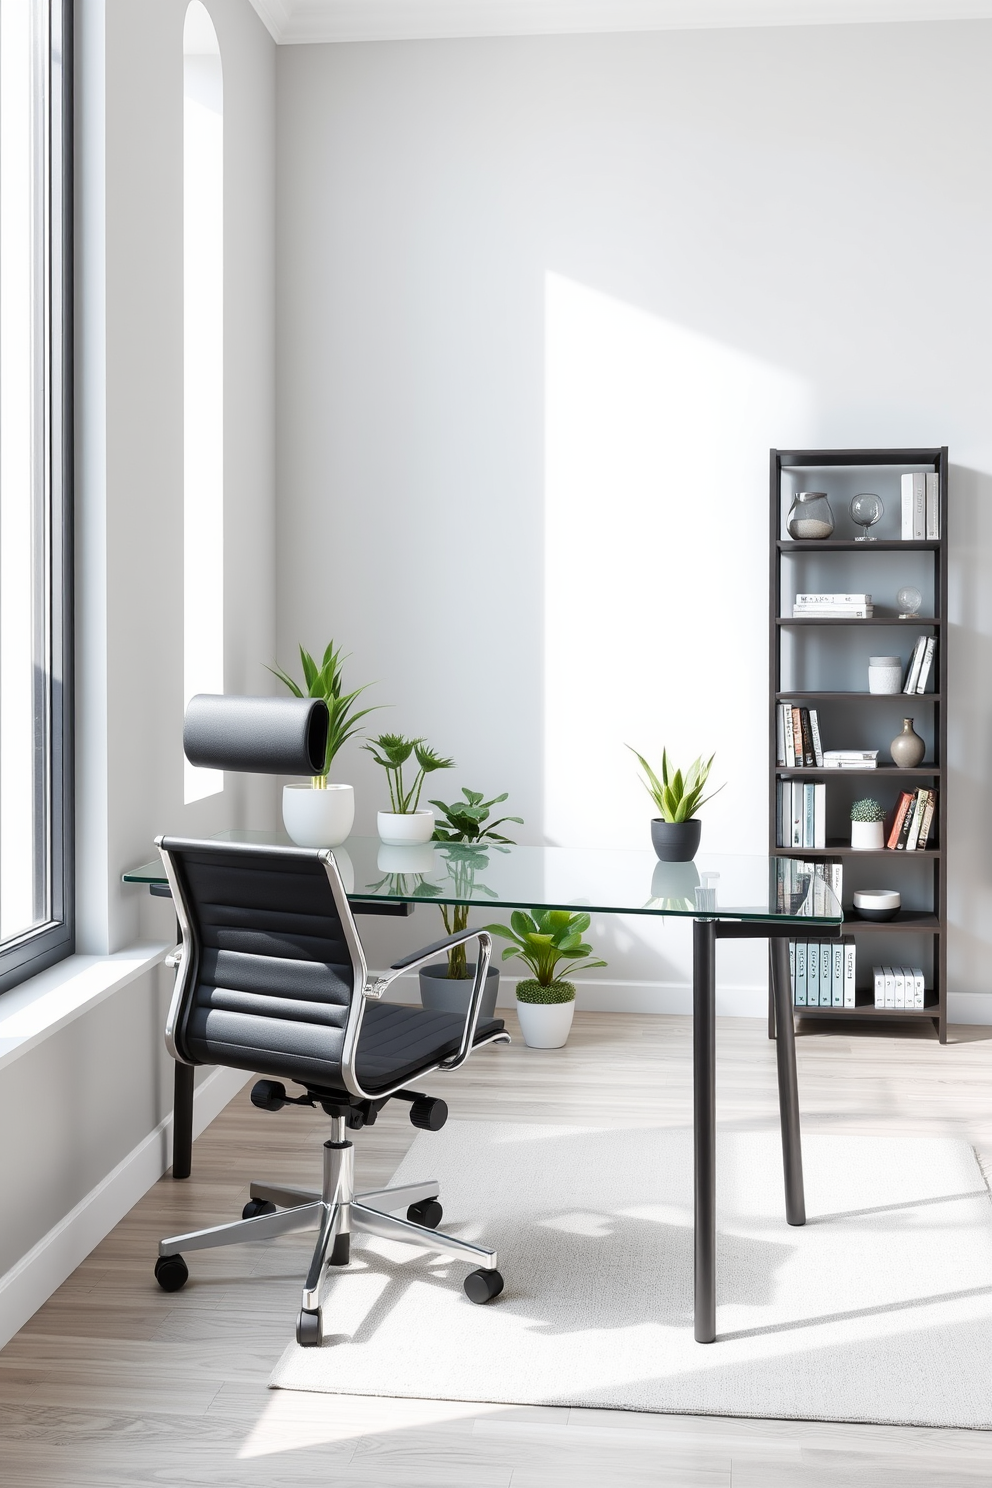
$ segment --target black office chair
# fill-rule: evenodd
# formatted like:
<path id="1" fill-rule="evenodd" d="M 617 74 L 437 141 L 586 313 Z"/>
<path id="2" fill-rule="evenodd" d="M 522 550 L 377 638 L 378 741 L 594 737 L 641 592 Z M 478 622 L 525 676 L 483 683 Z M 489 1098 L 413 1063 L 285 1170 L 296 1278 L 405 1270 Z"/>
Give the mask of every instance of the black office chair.
<path id="1" fill-rule="evenodd" d="M 189 1277 L 181 1252 L 267 1238 L 316 1225 L 319 1230 L 297 1322 L 297 1340 L 306 1347 L 321 1344 L 320 1280 L 324 1264 L 348 1265 L 352 1230 L 407 1241 L 477 1266 L 463 1284 L 470 1301 L 484 1304 L 503 1290 L 496 1252 L 435 1231 L 442 1215 L 437 1181 L 354 1194 L 354 1148 L 345 1133 L 371 1124 L 390 1097 L 409 1101 L 413 1126 L 438 1131 L 448 1115 L 444 1101 L 409 1090 L 408 1083 L 432 1071 L 457 1069 L 482 1044 L 510 1041 L 501 1019 L 479 1019 L 492 942 L 487 932 L 465 930 L 395 963 L 385 976 L 370 975 L 357 929 L 332 851 L 157 838 L 183 936 L 170 962 L 179 967 L 165 1035 L 171 1057 L 187 1064 L 227 1065 L 297 1082 L 306 1093 L 292 1098 L 275 1078 L 261 1079 L 250 1093 L 254 1105 L 273 1112 L 288 1104 L 321 1107 L 331 1119 L 331 1139 L 325 1143 L 321 1194 L 253 1181 L 241 1221 L 162 1240 L 154 1274 L 165 1291 L 178 1290 Z M 441 949 L 475 938 L 480 942 L 476 973 L 466 1018 L 380 1001 L 395 977 L 432 959 Z M 389 1212 L 405 1208 L 406 1219 Z"/>

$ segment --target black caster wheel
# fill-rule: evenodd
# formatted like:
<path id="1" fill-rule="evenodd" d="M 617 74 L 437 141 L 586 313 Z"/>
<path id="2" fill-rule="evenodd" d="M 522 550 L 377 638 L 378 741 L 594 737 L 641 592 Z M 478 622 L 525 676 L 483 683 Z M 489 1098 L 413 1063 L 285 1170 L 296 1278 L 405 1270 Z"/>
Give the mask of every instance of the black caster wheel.
<path id="1" fill-rule="evenodd" d="M 407 1220 L 433 1230 L 437 1228 L 443 1217 L 443 1210 L 441 1205 L 436 1199 L 429 1199 L 410 1205 L 407 1211 Z"/>
<path id="2" fill-rule="evenodd" d="M 480 1268 L 470 1273 L 465 1279 L 463 1285 L 465 1293 L 469 1300 L 478 1305 L 484 1305 L 501 1293 L 505 1282 L 498 1270 L 488 1270 Z"/>
<path id="3" fill-rule="evenodd" d="M 303 1347 L 319 1347 L 322 1342 L 322 1333 L 321 1316 L 318 1311 L 301 1310 L 298 1316 L 296 1328 L 296 1335 L 298 1344 Z"/>
<path id="4" fill-rule="evenodd" d="M 272 1202 L 259 1199 L 250 1199 L 242 1211 L 242 1219 L 246 1220 L 265 1215 L 276 1213 L 276 1205 Z"/>
<path id="5" fill-rule="evenodd" d="M 162 1289 L 167 1292 L 175 1292 L 182 1288 L 188 1280 L 189 1272 L 182 1255 L 176 1254 L 163 1257 L 159 1257 L 156 1261 L 154 1270 L 155 1278 Z"/>

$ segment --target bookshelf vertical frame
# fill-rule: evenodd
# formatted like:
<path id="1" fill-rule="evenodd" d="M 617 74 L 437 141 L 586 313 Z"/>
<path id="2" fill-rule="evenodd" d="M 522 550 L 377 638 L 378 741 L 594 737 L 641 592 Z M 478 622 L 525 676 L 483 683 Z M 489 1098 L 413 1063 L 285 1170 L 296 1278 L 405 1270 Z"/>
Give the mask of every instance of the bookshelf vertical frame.
<path id="1" fill-rule="evenodd" d="M 947 850 L 946 821 L 948 662 L 948 451 L 946 446 L 896 449 L 770 450 L 769 634 L 769 853 L 803 859 L 839 857 L 844 866 L 845 933 L 853 935 L 858 948 L 859 986 L 857 1007 L 794 1008 L 794 1017 L 871 1019 L 875 1023 L 906 1018 L 931 1020 L 941 1044 L 947 1039 Z M 937 636 L 933 692 L 898 696 L 902 706 L 927 709 L 928 753 L 920 767 L 906 771 L 887 763 L 863 773 L 817 769 L 784 769 L 778 760 L 777 719 L 779 702 L 792 700 L 816 706 L 827 736 L 845 726 L 884 750 L 885 697 L 848 687 L 813 686 L 796 672 L 802 670 L 802 639 L 814 646 L 832 631 L 835 657 L 843 654 L 847 638 L 876 638 L 879 646 L 913 641 L 919 632 Z M 932 785 L 937 794 L 936 837 L 919 856 L 917 894 L 927 901 L 881 926 L 851 916 L 851 870 L 875 866 L 882 878 L 897 856 L 889 849 L 867 853 L 854 851 L 836 834 L 823 850 L 785 847 L 777 841 L 777 795 L 780 780 L 798 776 L 827 782 L 828 822 L 831 816 L 831 785 L 839 786 L 841 775 L 878 787 Z M 940 527 L 937 539 L 901 540 L 899 507 L 886 496 L 887 520 L 876 542 L 858 541 L 846 510 L 852 483 L 887 480 L 907 471 L 933 471 L 939 475 Z M 898 949 L 909 937 L 914 947 L 929 941 L 929 981 L 924 1009 L 876 1009 L 865 996 L 865 956 L 887 952 L 893 962 L 912 964 Z M 807 563 L 811 572 L 837 575 L 836 592 L 852 590 L 851 576 L 868 561 L 874 559 L 875 616 L 862 619 L 792 615 L 795 575 Z M 908 556 L 924 575 L 931 611 L 909 620 L 898 619 L 893 594 L 879 588 L 877 576 L 891 554 Z M 792 489 L 814 489 L 804 478 L 808 474 L 817 489 L 826 488 L 837 526 L 829 539 L 796 541 L 788 535 L 786 524 Z M 783 657 L 795 641 L 787 675 Z M 772 1006 L 769 1000 L 769 1034 L 773 1033 Z M 902 864 L 918 855 L 897 854 Z"/>

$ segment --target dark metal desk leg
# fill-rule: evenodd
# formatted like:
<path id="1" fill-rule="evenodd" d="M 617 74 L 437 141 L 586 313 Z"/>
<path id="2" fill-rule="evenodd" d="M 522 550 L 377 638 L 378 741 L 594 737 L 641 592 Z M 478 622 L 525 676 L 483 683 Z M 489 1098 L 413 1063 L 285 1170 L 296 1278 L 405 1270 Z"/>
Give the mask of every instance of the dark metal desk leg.
<path id="1" fill-rule="evenodd" d="M 806 1221 L 805 1209 L 794 1024 L 788 938 L 783 937 L 769 938 L 770 978 L 776 1013 L 776 1050 L 787 1223 L 801 1227 Z"/>
<path id="2" fill-rule="evenodd" d="M 176 1062 L 174 1083 L 173 1138 L 173 1154 L 172 1175 L 173 1179 L 187 1179 L 191 1172 L 191 1154 L 193 1135 L 193 1110 L 194 1066 Z"/>
<path id="3" fill-rule="evenodd" d="M 697 1342 L 712 1343 L 716 1335 L 715 1317 L 716 1177 L 715 1152 L 715 990 L 716 922 L 712 920 L 694 920 L 693 935 L 694 1202 L 694 1335 Z"/>

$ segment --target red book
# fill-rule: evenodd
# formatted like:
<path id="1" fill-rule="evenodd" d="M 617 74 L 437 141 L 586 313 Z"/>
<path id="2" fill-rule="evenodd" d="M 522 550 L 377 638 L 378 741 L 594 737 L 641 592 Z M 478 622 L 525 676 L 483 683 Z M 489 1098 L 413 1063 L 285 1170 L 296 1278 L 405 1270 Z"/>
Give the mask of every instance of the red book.
<path id="1" fill-rule="evenodd" d="M 915 800 L 915 792 L 902 792 L 896 807 L 886 842 L 887 849 L 895 849 L 898 842 L 909 807 Z"/>

